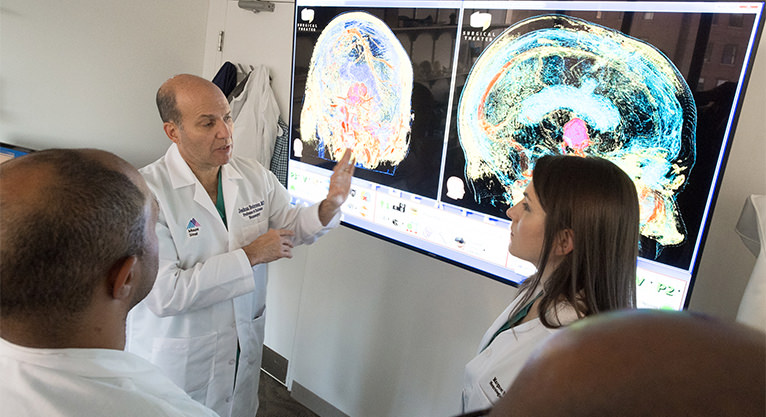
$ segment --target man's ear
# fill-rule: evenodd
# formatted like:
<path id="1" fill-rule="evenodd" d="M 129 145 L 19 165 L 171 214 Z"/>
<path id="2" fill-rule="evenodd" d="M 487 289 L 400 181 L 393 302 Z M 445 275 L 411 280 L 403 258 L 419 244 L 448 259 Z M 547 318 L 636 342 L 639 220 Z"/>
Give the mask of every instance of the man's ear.
<path id="1" fill-rule="evenodd" d="M 559 256 L 565 256 L 572 252 L 574 247 L 574 233 L 572 229 L 563 229 L 558 233 L 554 247 L 554 253 Z"/>
<path id="2" fill-rule="evenodd" d="M 172 122 L 164 122 L 163 127 L 166 134 L 171 141 L 177 144 L 179 140 L 179 133 L 178 135 L 179 126 Z"/>
<path id="3" fill-rule="evenodd" d="M 131 296 L 133 281 L 133 268 L 138 260 L 137 256 L 129 256 L 115 263 L 111 269 L 109 279 L 111 286 L 111 297 L 117 300 L 129 300 Z"/>

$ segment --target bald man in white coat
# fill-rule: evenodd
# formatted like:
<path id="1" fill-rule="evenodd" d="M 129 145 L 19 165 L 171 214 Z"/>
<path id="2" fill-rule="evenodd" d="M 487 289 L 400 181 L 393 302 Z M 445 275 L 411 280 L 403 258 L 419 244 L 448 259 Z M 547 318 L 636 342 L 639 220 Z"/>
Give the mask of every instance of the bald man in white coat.
<path id="1" fill-rule="evenodd" d="M 159 202 L 160 214 L 157 229 L 160 256 L 158 278 L 148 297 L 133 310 L 129 318 L 128 350 L 153 362 L 193 398 L 224 416 L 254 417 L 258 406 L 257 394 L 264 335 L 266 284 L 265 263 L 290 256 L 294 245 L 312 242 L 339 223 L 340 209 L 349 192 L 354 165 L 349 152 L 336 164 L 326 199 L 312 207 L 292 207 L 288 193 L 271 172 L 255 161 L 233 156 L 232 120 L 229 104 L 220 89 L 209 81 L 190 75 L 178 75 L 165 82 L 158 91 L 157 101 L 166 134 L 173 143 L 163 157 L 140 170 Z"/>

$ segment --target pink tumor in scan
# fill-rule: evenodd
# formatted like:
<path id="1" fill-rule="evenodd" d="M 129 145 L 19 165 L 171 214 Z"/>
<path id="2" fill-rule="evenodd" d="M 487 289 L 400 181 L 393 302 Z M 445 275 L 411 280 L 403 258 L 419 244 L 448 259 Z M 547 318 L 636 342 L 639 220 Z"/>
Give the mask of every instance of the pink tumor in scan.
<path id="1" fill-rule="evenodd" d="M 362 103 L 370 100 L 371 98 L 368 94 L 366 84 L 359 82 L 353 84 L 349 87 L 348 94 L 346 98 L 346 103 L 350 105 L 358 105 Z"/>
<path id="2" fill-rule="evenodd" d="M 592 144 L 588 136 L 586 123 L 581 118 L 573 118 L 563 126 L 563 142 L 562 147 L 564 151 L 566 146 L 573 150 L 576 155 L 583 155 L 583 150 Z"/>

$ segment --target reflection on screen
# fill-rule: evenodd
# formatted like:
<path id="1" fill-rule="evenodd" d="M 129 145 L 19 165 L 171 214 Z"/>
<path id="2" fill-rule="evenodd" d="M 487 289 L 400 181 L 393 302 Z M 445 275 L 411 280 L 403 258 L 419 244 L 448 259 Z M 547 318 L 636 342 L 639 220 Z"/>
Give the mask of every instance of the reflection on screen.
<path id="1" fill-rule="evenodd" d="M 641 234 L 638 285 L 641 306 L 680 309 L 688 303 L 699 255 L 736 118 L 761 21 L 763 3 L 731 2 L 656 2 L 377 1 L 296 1 L 290 156 L 288 187 L 296 203 L 311 203 L 324 198 L 331 168 L 345 147 L 352 147 L 358 164 L 352 192 L 344 208 L 344 224 L 514 285 L 534 272 L 534 267 L 507 254 L 509 222 L 503 212 L 520 198 L 538 158 L 546 154 L 596 155 L 612 160 L 634 180 L 641 203 Z"/>

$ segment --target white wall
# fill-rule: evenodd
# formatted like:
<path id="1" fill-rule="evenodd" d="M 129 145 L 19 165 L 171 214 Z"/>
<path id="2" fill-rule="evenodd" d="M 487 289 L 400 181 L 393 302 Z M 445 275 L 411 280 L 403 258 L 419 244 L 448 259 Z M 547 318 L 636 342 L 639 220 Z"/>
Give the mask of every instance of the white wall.
<path id="1" fill-rule="evenodd" d="M 114 152 L 139 167 L 159 157 L 168 146 L 154 102 L 156 90 L 164 80 L 179 72 L 202 73 L 208 0 L 142 0 L 120 1 L 88 0 L 51 1 L 47 0 L 3 0 L 0 10 L 0 140 L 37 149 L 55 147 L 98 147 Z"/>
<path id="2" fill-rule="evenodd" d="M 290 43 L 292 4 L 278 4 L 276 13 L 247 14 L 232 7 L 237 2 L 224 0 L 92 1 L 3 0 L 0 12 L 0 140 L 36 148 L 90 146 L 113 151 L 139 166 L 154 160 L 168 147 L 154 105 L 155 90 L 167 77 L 183 71 L 211 77 L 224 58 L 234 58 L 235 51 L 244 64 L 267 63 L 274 77 L 273 87 L 285 119 L 289 102 Z M 462 367 L 473 354 L 481 334 L 516 291 L 512 288 L 346 228 L 338 228 L 312 246 L 297 249 L 294 259 L 272 263 L 266 343 L 291 360 L 289 377 L 352 416 L 419 415 L 446 416 L 457 412 Z M 754 260 L 733 231 L 746 195 L 766 192 L 766 102 L 766 42 L 762 43 L 740 120 L 690 308 L 732 319 Z M 239 22 L 226 38 L 226 47 L 221 54 L 214 50 L 219 26 L 224 27 L 229 17 Z M 258 40 L 237 46 L 236 38 Z"/>
<path id="3" fill-rule="evenodd" d="M 344 227 L 329 234 L 308 249 L 299 318 L 291 364 L 291 375 L 293 379 L 350 416 L 446 416 L 459 414 L 461 385 L 464 365 L 475 355 L 478 343 L 486 329 L 517 292 L 514 288 Z"/>
<path id="4" fill-rule="evenodd" d="M 269 68 L 272 79 L 272 87 L 275 92 L 279 108 L 284 120 L 288 122 L 291 73 L 290 68 L 292 57 L 292 24 L 294 5 L 286 3 L 276 3 L 274 12 L 263 12 L 257 13 L 239 8 L 237 1 L 213 0 L 210 5 L 208 32 L 209 39 L 217 40 L 219 30 L 225 30 L 223 51 L 219 52 L 211 46 L 217 46 L 216 42 L 208 42 L 206 48 L 204 76 L 209 79 L 213 77 L 223 63 L 227 61 L 247 66 L 252 65 L 264 65 Z M 290 28 L 286 33 L 285 27 Z"/>

